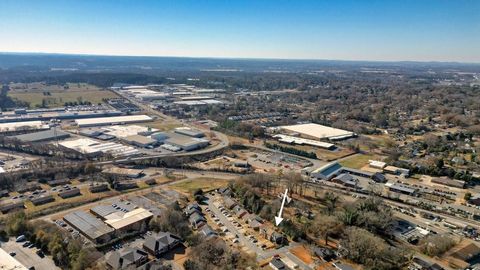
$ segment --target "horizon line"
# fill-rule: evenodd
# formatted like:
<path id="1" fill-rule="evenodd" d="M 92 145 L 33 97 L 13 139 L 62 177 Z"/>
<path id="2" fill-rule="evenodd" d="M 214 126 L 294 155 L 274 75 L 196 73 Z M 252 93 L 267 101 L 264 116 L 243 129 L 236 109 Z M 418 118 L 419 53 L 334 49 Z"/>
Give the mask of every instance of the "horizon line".
<path id="1" fill-rule="evenodd" d="M 174 58 L 207 59 L 230 60 L 265 60 L 288 61 L 326 61 L 349 62 L 362 62 L 385 63 L 425 63 L 448 64 L 457 64 L 476 65 L 480 65 L 480 61 L 478 62 L 466 62 L 450 60 L 451 61 L 433 60 L 363 60 L 341 59 L 310 58 L 291 58 L 269 57 L 265 58 L 259 57 L 234 57 L 212 56 L 176 56 L 154 55 L 137 55 L 115 54 L 84 53 L 75 53 L 53 52 L 24 52 L 4 51 L 0 51 L 0 54 L 21 55 L 60 55 L 83 56 L 94 56 L 117 57 L 135 57 L 142 58 L 140 57 L 151 58 Z"/>

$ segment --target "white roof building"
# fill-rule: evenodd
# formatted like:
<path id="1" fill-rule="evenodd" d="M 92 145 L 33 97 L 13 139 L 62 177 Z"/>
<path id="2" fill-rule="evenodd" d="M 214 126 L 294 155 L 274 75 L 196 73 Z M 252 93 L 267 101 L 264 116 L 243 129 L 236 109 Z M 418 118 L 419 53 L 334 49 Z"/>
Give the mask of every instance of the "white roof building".
<path id="1" fill-rule="evenodd" d="M 21 263 L 11 256 L 4 250 L 0 248 L 0 269 L 4 269 L 8 270 L 12 269 L 19 270 L 27 270 L 27 267 L 26 267 Z"/>
<path id="2" fill-rule="evenodd" d="M 50 127 L 47 125 L 42 123 L 42 121 L 24 121 L 22 122 L 21 122 L 0 123 L 0 132 L 5 132 L 21 130 L 34 130 L 47 129 Z"/>
<path id="3" fill-rule="evenodd" d="M 111 142 L 106 143 L 97 141 L 89 138 L 80 138 L 80 139 L 58 142 L 62 146 L 76 151 L 80 153 L 88 155 L 92 155 L 101 153 L 105 153 L 110 154 L 115 157 L 125 156 L 129 156 L 134 155 L 139 153 L 139 151 L 133 147 Z"/>
<path id="4" fill-rule="evenodd" d="M 280 128 L 287 131 L 301 134 L 312 138 L 319 139 L 339 140 L 354 137 L 356 134 L 352 132 L 330 127 L 317 124 L 313 123 L 306 124 L 299 124 L 295 125 L 281 126 Z"/>
<path id="5" fill-rule="evenodd" d="M 75 120 L 76 124 L 80 127 L 95 126 L 120 124 L 133 123 L 146 122 L 151 121 L 154 119 L 147 115 L 127 115 L 127 116 L 105 117 L 94 118 L 84 119 L 77 119 Z"/>

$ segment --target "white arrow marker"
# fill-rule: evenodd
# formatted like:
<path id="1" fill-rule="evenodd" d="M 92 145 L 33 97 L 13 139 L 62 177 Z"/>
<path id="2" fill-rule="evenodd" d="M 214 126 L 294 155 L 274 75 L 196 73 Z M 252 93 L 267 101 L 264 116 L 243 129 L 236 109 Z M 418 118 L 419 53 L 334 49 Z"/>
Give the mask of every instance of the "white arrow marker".
<path id="1" fill-rule="evenodd" d="M 277 227 L 283 220 L 282 215 L 283 209 L 287 195 L 288 189 L 286 189 L 283 197 L 281 206 L 278 216 L 275 216 L 275 221 Z"/>

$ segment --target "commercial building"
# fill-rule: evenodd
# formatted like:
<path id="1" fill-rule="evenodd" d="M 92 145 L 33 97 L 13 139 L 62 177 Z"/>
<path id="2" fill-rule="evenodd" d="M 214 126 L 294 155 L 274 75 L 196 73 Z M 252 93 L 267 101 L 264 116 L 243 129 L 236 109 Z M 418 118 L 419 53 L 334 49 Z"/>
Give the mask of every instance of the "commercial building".
<path id="1" fill-rule="evenodd" d="M 1 205 L 0 206 L 0 211 L 3 215 L 4 214 L 18 210 L 21 210 L 25 208 L 24 203 L 22 202 L 18 202 L 14 203 L 9 203 Z"/>
<path id="2" fill-rule="evenodd" d="M 389 182 L 390 183 L 386 183 L 385 185 L 390 191 L 412 196 L 415 195 L 418 190 L 418 189 L 405 185 L 397 183 L 393 183 Z"/>
<path id="3" fill-rule="evenodd" d="M 457 188 L 464 189 L 466 185 L 465 181 L 464 181 L 453 179 L 446 177 L 435 177 L 437 178 L 432 178 L 431 182 L 433 183 Z"/>
<path id="4" fill-rule="evenodd" d="M 158 142 L 157 141 L 148 137 L 140 135 L 132 135 L 121 139 L 128 143 L 135 146 L 145 148 L 150 147 L 156 144 Z"/>
<path id="5" fill-rule="evenodd" d="M 393 166 L 388 166 L 384 167 L 384 172 L 396 175 L 404 175 L 402 176 L 408 177 L 410 173 L 411 172 L 407 169 L 397 167 Z"/>
<path id="6" fill-rule="evenodd" d="M 93 193 L 97 193 L 107 191 L 109 190 L 108 184 L 99 184 L 101 185 L 97 185 L 90 187 L 89 186 L 89 191 Z"/>
<path id="7" fill-rule="evenodd" d="M 154 216 L 151 212 L 143 208 L 138 208 L 131 211 L 123 212 L 125 211 L 118 211 L 105 216 L 105 223 L 111 227 L 115 229 L 115 235 L 120 236 L 130 232 L 142 232 L 147 230 L 149 220 Z"/>
<path id="8" fill-rule="evenodd" d="M 174 129 L 174 132 L 179 134 L 188 136 L 190 137 L 201 138 L 205 136 L 204 132 L 194 129 L 186 127 L 182 127 Z"/>
<path id="9" fill-rule="evenodd" d="M 49 125 L 43 124 L 42 121 L 24 121 L 22 122 L 2 123 L 0 125 L 0 133 L 14 132 L 19 131 L 43 130 L 50 129 Z"/>
<path id="10" fill-rule="evenodd" d="M 335 145 L 330 143 L 314 140 L 302 138 L 286 135 L 281 134 L 277 134 L 272 137 L 276 139 L 280 142 L 290 144 L 304 145 L 308 145 L 317 147 L 329 150 L 332 150 L 336 148 Z"/>
<path id="11" fill-rule="evenodd" d="M 337 162 L 331 162 L 311 172 L 310 175 L 312 177 L 321 180 L 329 180 L 338 174 L 340 169 L 342 169 L 342 166 Z"/>
<path id="12" fill-rule="evenodd" d="M 330 127 L 312 123 L 306 124 L 299 124 L 295 125 L 281 126 L 280 129 L 292 133 L 296 133 L 301 135 L 307 138 L 318 139 L 326 139 L 334 141 L 337 140 L 341 140 L 351 138 L 356 136 L 356 134 L 352 132 Z"/>
<path id="13" fill-rule="evenodd" d="M 76 124 L 80 127 L 98 126 L 107 125 L 115 125 L 132 123 L 136 123 L 152 121 L 154 119 L 149 116 L 145 115 L 127 115 L 127 116 L 105 117 L 94 118 L 84 119 L 75 119 Z"/>
<path id="14" fill-rule="evenodd" d="M 14 136 L 11 138 L 15 138 L 23 142 L 31 142 L 29 143 L 38 142 L 42 142 L 54 140 L 62 140 L 67 138 L 70 137 L 70 134 L 57 129 L 58 130 L 52 129 L 47 130 L 38 132 L 30 133 Z"/>
<path id="15" fill-rule="evenodd" d="M 49 195 L 40 197 L 32 198 L 31 201 L 35 206 L 46 204 L 55 201 L 55 199 L 52 195 Z"/>
<path id="16" fill-rule="evenodd" d="M 0 269 L 11 270 L 27 270 L 28 268 L 18 261 L 12 256 L 4 250 L 0 248 Z"/>
<path id="17" fill-rule="evenodd" d="M 369 166 L 372 168 L 380 169 L 384 169 L 387 165 L 385 162 L 374 160 L 369 160 Z"/>
<path id="18" fill-rule="evenodd" d="M 58 196 L 64 199 L 65 199 L 81 195 L 80 189 L 76 187 L 71 188 L 73 189 L 63 191 L 59 193 L 58 192 Z"/>
<path id="19" fill-rule="evenodd" d="M 349 174 L 347 173 L 343 173 L 333 178 L 332 181 L 333 182 L 343 185 L 347 187 L 351 187 L 353 188 L 357 187 L 358 183 L 358 179 L 356 179 Z"/>
<path id="20" fill-rule="evenodd" d="M 65 222 L 78 231 L 87 238 L 92 241 L 99 244 L 107 242 L 111 240 L 114 234 L 114 229 L 110 227 L 100 220 L 92 215 L 82 211 L 76 211 L 66 215 L 63 219 Z"/>

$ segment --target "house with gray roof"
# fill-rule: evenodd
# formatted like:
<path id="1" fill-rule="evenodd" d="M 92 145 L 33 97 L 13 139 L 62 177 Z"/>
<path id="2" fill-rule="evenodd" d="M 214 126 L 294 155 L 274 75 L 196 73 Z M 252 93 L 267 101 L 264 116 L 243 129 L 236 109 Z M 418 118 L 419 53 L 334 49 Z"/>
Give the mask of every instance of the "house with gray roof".
<path id="1" fill-rule="evenodd" d="M 115 270 L 126 269 L 134 269 L 144 264 L 148 261 L 148 254 L 144 251 L 137 248 L 127 247 L 120 250 L 111 252 L 105 256 L 107 265 L 109 269 Z"/>
<path id="2" fill-rule="evenodd" d="M 152 255 L 157 257 L 171 250 L 177 246 L 181 243 L 181 239 L 179 237 L 168 232 L 159 232 L 158 234 L 147 237 L 143 243 L 143 247 L 146 251 Z"/>

